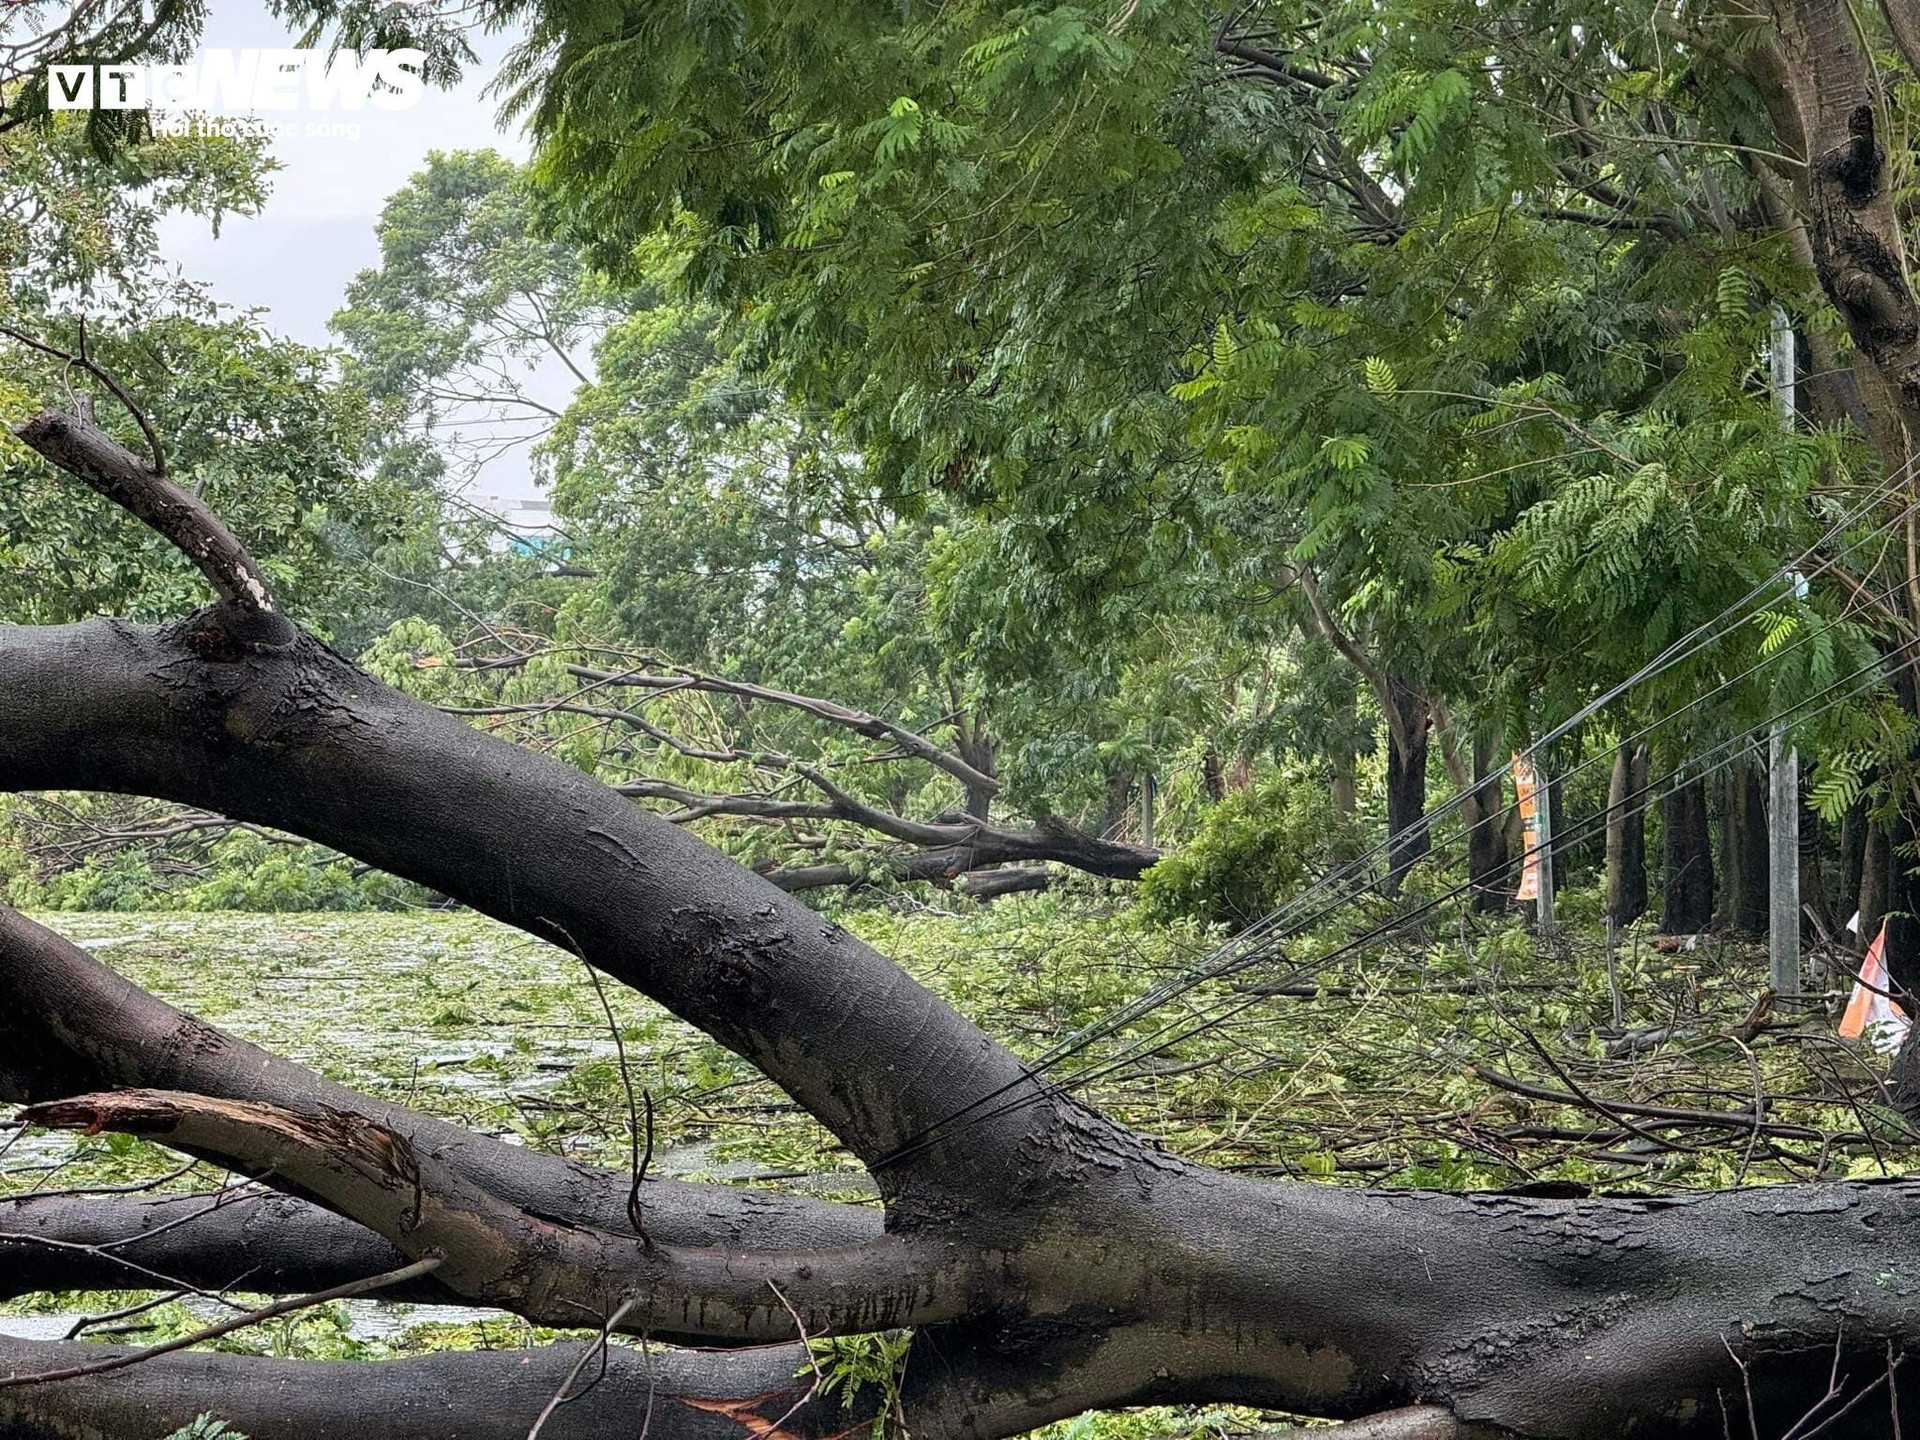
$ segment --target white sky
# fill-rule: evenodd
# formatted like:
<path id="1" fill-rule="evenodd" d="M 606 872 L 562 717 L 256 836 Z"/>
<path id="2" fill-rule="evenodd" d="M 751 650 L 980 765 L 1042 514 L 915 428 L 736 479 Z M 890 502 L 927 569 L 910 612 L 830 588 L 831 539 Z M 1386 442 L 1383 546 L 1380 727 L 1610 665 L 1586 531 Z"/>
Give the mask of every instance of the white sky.
<path id="1" fill-rule="evenodd" d="M 509 44 L 507 36 L 477 36 L 471 42 L 482 57 L 457 90 L 428 90 L 414 107 L 395 111 L 368 108 L 313 117 L 357 122 L 360 138 L 281 138 L 273 146 L 280 168 L 271 178 L 272 194 L 259 216 L 226 218 L 217 240 L 199 217 L 169 217 L 161 232 L 166 255 L 190 276 L 208 284 L 217 300 L 240 309 L 263 309 L 269 329 L 310 345 L 331 344 L 325 321 L 338 309 L 350 278 L 379 259 L 373 228 L 385 199 L 421 167 L 429 150 L 492 149 L 524 160 L 530 149 L 518 128 L 500 130 L 496 102 L 481 93 Z M 288 47 L 297 39 L 257 0 L 212 0 L 202 46 L 242 49 Z M 490 464 L 477 480 L 474 490 L 518 500 L 536 492 L 523 455 L 515 453 Z M 266 117 L 277 121 L 302 120 L 299 113 Z"/>

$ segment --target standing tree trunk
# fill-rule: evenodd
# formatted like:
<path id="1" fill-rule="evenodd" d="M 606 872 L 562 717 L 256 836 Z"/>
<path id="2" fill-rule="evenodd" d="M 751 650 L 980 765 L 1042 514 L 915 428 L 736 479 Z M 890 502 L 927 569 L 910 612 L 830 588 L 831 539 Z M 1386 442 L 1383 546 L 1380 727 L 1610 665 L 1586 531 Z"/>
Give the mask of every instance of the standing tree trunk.
<path id="1" fill-rule="evenodd" d="M 1661 800 L 1663 885 L 1660 930 L 1666 934 L 1690 934 L 1706 930 L 1712 922 L 1714 902 L 1714 872 L 1704 783 L 1697 780 L 1672 791 Z"/>
<path id="2" fill-rule="evenodd" d="M 1622 741 L 1617 749 L 1609 787 L 1606 835 L 1606 914 L 1621 927 L 1640 917 L 1647 910 L 1648 886 L 1645 847 L 1644 791 L 1647 783 L 1647 752 L 1644 746 Z"/>
<path id="3" fill-rule="evenodd" d="M 1463 808 L 1463 817 L 1469 829 L 1468 869 L 1474 910 L 1480 914 L 1503 913 L 1512 901 L 1509 858 L 1502 803 L 1502 788 L 1494 763 L 1498 748 L 1489 740 L 1478 740 L 1473 746 L 1473 787 Z"/>
<path id="4" fill-rule="evenodd" d="M 1868 820 L 1865 829 L 1862 866 L 1857 901 L 1859 915 L 1858 946 L 1863 953 L 1878 935 L 1890 904 L 1893 859 L 1890 834 L 1879 822 Z"/>
<path id="5" fill-rule="evenodd" d="M 970 727 L 963 716 L 955 715 L 955 750 L 967 764 L 982 775 L 990 778 L 996 775 L 998 744 L 988 733 L 984 714 L 976 713 Z M 967 784 L 966 789 L 965 814 L 985 823 L 990 817 L 995 790 L 983 784 Z"/>
<path id="6" fill-rule="evenodd" d="M 1723 821 L 1726 859 L 1725 908 L 1721 919 L 1725 928 L 1744 933 L 1760 933 L 1766 930 L 1769 912 L 1768 835 L 1765 796 L 1757 766 L 1743 759 L 1724 771 L 1726 804 Z"/>
<path id="7" fill-rule="evenodd" d="M 1434 709 L 1422 687 L 1379 663 L 1339 625 L 1321 595 L 1318 580 L 1309 566 L 1291 572 L 1308 602 L 1314 630 L 1348 660 L 1369 683 L 1382 710 L 1388 733 L 1386 777 L 1387 827 L 1387 872 L 1380 889 L 1389 896 L 1398 894 L 1405 872 L 1430 850 L 1430 839 L 1425 817 L 1427 755 Z"/>
<path id="8" fill-rule="evenodd" d="M 1210 745 L 1202 756 L 1202 774 L 1203 788 L 1209 802 L 1216 805 L 1225 799 L 1226 785 L 1219 752 Z"/>
<path id="9" fill-rule="evenodd" d="M 1388 895 L 1397 894 L 1406 871 L 1430 851 L 1430 836 L 1425 817 L 1428 754 L 1430 731 L 1430 708 L 1423 689 L 1398 675 L 1388 675 L 1388 700 L 1395 713 L 1390 718 L 1386 776 L 1388 838 L 1387 849 L 1388 871 L 1383 889 Z"/>
<path id="10" fill-rule="evenodd" d="M 1131 769 L 1119 768 L 1109 773 L 1106 780 L 1104 805 L 1100 834 L 1105 838 L 1118 838 L 1128 829 L 1131 817 L 1131 800 L 1135 777 Z"/>
<path id="11" fill-rule="evenodd" d="M 1839 895 L 1841 904 L 1851 910 L 1860 908 L 1868 835 L 1871 826 L 1867 803 L 1863 796 L 1849 807 L 1842 820 L 1839 845 Z M 1845 941 L 1841 931 L 1836 929 L 1836 939 Z M 1839 923 L 1844 927 L 1844 916 Z"/>
<path id="12" fill-rule="evenodd" d="M 1331 759 L 1330 799 L 1336 817 L 1345 824 L 1352 824 L 1357 816 L 1356 756 L 1343 749 L 1336 752 Z"/>
<path id="13" fill-rule="evenodd" d="M 1805 915 L 1815 916 L 1815 931 L 1830 938 L 1836 934 L 1837 925 L 1828 891 L 1823 853 L 1830 830 L 1808 802 L 1804 773 L 1796 796 L 1800 811 L 1799 828 L 1800 849 L 1799 854 L 1800 894 L 1803 911 L 1802 930 L 1809 928 Z"/>

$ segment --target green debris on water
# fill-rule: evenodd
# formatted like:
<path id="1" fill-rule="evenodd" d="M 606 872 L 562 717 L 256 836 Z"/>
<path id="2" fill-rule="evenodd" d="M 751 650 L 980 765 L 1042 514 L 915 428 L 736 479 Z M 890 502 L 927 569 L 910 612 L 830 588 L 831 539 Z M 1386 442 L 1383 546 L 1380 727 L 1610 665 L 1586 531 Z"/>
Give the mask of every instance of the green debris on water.
<path id="1" fill-rule="evenodd" d="M 1352 937 L 1352 921 L 1293 941 L 1290 960 L 1219 980 L 1105 1039 L 1057 1071 L 1062 1078 L 1133 1055 L 1089 1088 L 1089 1099 L 1177 1151 L 1226 1169 L 1311 1180 L 1454 1188 L 1541 1184 L 1683 1188 L 1899 1169 L 1905 1128 L 1883 1106 L 1859 1056 L 1836 1048 L 1817 1004 L 1788 1024 L 1739 1038 L 1766 967 L 1751 945 L 1716 943 L 1681 956 L 1658 953 L 1636 932 L 1624 938 L 1613 972 L 1632 1050 L 1620 1061 L 1608 970 L 1596 939 L 1578 930 L 1546 952 L 1511 922 L 1399 930 L 1323 970 L 1310 963 Z M 617 1169 L 627 1165 L 627 1112 L 613 1035 L 580 961 L 468 911 L 393 913 L 57 913 L 42 918 L 130 979 L 223 1029 L 361 1090 L 530 1147 Z M 1100 898 L 1065 893 L 953 909 L 847 908 L 835 918 L 1028 1057 L 1203 959 L 1220 935 L 1191 923 L 1158 924 Z M 827 1131 L 742 1060 L 636 992 L 606 987 L 634 1085 L 651 1093 L 656 1117 L 655 1176 L 796 1189 L 848 1201 L 877 1204 L 871 1181 Z M 435 1348 L 532 1344 L 548 1334 L 501 1314 L 353 1301 L 228 1336 L 221 1347 L 283 1354 L 381 1356 Z M 178 1170 L 180 1156 L 130 1136 L 17 1133 L 0 1161 L 0 1193 L 147 1180 Z M 1591 1110 L 1497 1088 L 1487 1071 L 1555 1092 L 1567 1081 L 1533 1047 L 1544 1040 L 1591 1094 L 1730 1115 L 1723 1126 L 1693 1124 L 1684 1147 L 1644 1147 Z M 0 1329 L 55 1338 L 80 1314 L 108 1312 L 142 1297 L 41 1295 L 5 1308 Z M 206 1322 L 196 1309 L 172 1304 L 97 1334 L 162 1340 Z M 1768 1117 L 1822 1136 L 1818 1141 L 1757 1136 L 1732 1114 L 1758 1081 L 1773 1098 Z M 209 1188 L 227 1177 L 204 1166 L 165 1182 L 168 1189 Z"/>

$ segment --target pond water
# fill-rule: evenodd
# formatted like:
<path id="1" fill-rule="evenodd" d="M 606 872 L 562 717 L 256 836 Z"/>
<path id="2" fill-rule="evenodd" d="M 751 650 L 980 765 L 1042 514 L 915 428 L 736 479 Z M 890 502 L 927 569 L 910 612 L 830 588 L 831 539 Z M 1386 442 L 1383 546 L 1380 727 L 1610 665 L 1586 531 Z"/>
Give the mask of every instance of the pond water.
<path id="1" fill-rule="evenodd" d="M 80 914 L 37 916 L 159 996 L 231 1032 L 376 1097 L 400 1101 L 508 1141 L 621 1168 L 627 1163 L 627 1110 L 617 1061 L 623 1053 L 634 1085 L 653 1094 L 657 1116 L 653 1174 L 730 1183 L 774 1183 L 842 1198 L 871 1197 L 872 1184 L 820 1127 L 736 1057 L 640 996 L 608 985 L 619 1042 L 578 959 L 478 916 L 446 913 L 391 915 Z M 0 1193 L 124 1182 L 163 1175 L 181 1163 L 171 1152 L 124 1137 L 14 1131 L 0 1131 Z M 328 1323 L 354 1342 L 404 1345 L 415 1330 L 487 1326 L 528 1334 L 524 1324 L 498 1311 L 353 1302 L 334 1307 Z M 0 1307 L 0 1334 L 59 1339 L 80 1316 L 135 1298 L 85 1296 Z M 203 1322 L 218 1308 L 201 1302 L 165 1312 L 176 1329 Z M 217 1172 L 205 1168 L 167 1187 L 204 1189 L 218 1183 Z M 115 1337 L 137 1343 L 148 1331 Z"/>

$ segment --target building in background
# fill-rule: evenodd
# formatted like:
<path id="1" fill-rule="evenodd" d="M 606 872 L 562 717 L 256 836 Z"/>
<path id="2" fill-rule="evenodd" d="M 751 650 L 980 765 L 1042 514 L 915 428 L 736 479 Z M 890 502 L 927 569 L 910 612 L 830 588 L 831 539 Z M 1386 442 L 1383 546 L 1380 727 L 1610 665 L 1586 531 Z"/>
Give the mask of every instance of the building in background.
<path id="1" fill-rule="evenodd" d="M 487 495 L 466 497 L 467 503 L 495 518 L 499 525 L 490 545 L 497 552 L 523 556 L 546 555 L 557 560 L 565 558 L 567 539 L 554 523 L 551 501 L 544 498 L 514 498 Z"/>

